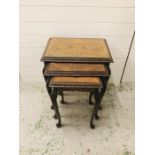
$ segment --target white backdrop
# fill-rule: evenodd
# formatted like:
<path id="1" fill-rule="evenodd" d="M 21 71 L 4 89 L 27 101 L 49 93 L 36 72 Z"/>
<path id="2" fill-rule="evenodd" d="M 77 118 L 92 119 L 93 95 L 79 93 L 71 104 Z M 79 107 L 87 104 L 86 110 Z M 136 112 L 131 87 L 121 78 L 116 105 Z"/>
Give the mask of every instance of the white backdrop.
<path id="1" fill-rule="evenodd" d="M 42 69 L 43 65 L 40 61 L 41 56 L 44 49 L 46 45 L 48 38 L 53 36 L 74 37 L 97 37 L 106 38 L 113 57 L 115 63 L 111 64 L 112 76 L 110 81 L 115 83 L 119 83 L 127 54 L 132 36 L 134 31 L 134 0 L 77 0 L 20 0 L 20 72 L 23 82 L 43 82 Z M 134 82 L 134 45 L 133 45 L 131 53 L 124 76 L 123 82 Z"/>

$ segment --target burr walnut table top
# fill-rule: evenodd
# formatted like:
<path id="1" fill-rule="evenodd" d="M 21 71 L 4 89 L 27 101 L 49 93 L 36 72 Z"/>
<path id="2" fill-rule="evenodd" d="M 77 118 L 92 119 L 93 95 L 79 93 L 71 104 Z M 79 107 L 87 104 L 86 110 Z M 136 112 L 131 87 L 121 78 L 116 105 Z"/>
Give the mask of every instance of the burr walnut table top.
<path id="1" fill-rule="evenodd" d="M 55 76 L 109 76 L 109 73 L 105 65 L 103 64 L 94 64 L 78 63 L 49 63 L 46 67 L 44 73 L 45 76 L 52 76 L 50 75 Z"/>
<path id="2" fill-rule="evenodd" d="M 45 50 L 41 60 L 43 61 L 60 62 L 72 62 L 70 61 L 77 62 L 81 61 L 86 62 L 92 62 L 96 61 L 107 62 L 113 62 L 108 46 L 105 39 L 94 38 L 90 39 L 84 38 L 61 38 L 58 37 L 54 38 L 50 38 L 48 42 Z"/>
<path id="3" fill-rule="evenodd" d="M 51 78 L 49 86 L 51 87 L 54 86 L 96 86 L 100 87 L 102 84 L 100 78 L 96 77 L 55 77 Z"/>

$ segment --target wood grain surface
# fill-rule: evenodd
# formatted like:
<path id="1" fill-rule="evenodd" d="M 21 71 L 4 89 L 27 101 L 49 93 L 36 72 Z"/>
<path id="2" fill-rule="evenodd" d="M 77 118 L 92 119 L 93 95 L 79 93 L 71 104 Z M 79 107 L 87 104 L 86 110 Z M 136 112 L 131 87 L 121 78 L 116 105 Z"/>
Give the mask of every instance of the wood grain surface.
<path id="1" fill-rule="evenodd" d="M 112 61 L 112 59 L 108 48 L 106 43 L 105 39 L 93 38 L 95 39 L 79 38 L 59 38 L 55 37 L 57 38 L 50 38 L 46 47 L 45 51 L 43 55 L 43 58 L 59 58 L 63 59 L 68 58 L 80 58 L 85 59 L 83 58 L 97 59 L 95 58 L 102 59 L 108 59 Z"/>
<path id="2" fill-rule="evenodd" d="M 93 64 L 77 63 L 49 63 L 46 67 L 44 73 L 45 76 L 51 75 L 64 76 L 70 75 L 71 76 L 89 76 L 87 75 L 92 76 L 109 76 L 109 73 L 105 65 L 103 64 Z"/>
<path id="3" fill-rule="evenodd" d="M 96 86 L 101 86 L 102 84 L 100 78 L 96 77 L 53 77 L 50 81 L 50 86 L 61 85 L 59 86 L 66 85 L 73 86 L 71 85 L 75 86 L 73 85 L 78 86 L 89 86 L 87 85 Z"/>

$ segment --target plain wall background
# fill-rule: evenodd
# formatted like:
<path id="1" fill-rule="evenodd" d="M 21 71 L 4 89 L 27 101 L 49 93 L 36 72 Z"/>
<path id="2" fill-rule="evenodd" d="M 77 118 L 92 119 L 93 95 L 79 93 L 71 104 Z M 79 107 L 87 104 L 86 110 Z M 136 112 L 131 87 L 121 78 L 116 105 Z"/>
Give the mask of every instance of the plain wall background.
<path id="1" fill-rule="evenodd" d="M 103 38 L 107 39 L 108 44 L 114 60 L 114 64 L 111 64 L 112 75 L 110 81 L 118 84 L 120 80 L 123 69 L 124 64 L 127 56 L 131 40 L 134 30 L 134 0 L 20 0 L 20 75 L 24 83 L 25 82 L 44 82 L 42 74 L 43 63 L 39 61 L 41 57 L 47 42 L 48 38 L 53 36 L 72 37 L 89 37 L 91 38 L 96 37 Z M 134 51 L 135 49 L 133 44 L 132 48 L 124 75 L 123 82 L 134 82 Z"/>

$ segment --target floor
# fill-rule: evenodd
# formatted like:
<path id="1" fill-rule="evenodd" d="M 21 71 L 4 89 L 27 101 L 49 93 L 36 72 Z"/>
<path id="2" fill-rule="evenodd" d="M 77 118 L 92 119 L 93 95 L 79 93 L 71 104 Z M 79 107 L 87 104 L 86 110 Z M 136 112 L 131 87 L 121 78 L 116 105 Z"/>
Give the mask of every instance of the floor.
<path id="1" fill-rule="evenodd" d="M 21 83 L 20 86 L 20 155 L 134 155 L 135 137 L 134 125 L 135 121 L 134 108 L 135 110 L 134 102 L 135 98 L 134 85 L 133 83 L 125 83 L 119 86 L 114 86 L 113 84 L 109 84 L 105 95 L 102 101 L 103 110 L 100 110 L 99 113 L 100 119 L 93 122 L 96 126 L 95 130 L 89 128 L 89 121 L 93 106 L 88 104 L 88 98 L 89 94 L 80 92 L 65 92 L 65 101 L 68 102 L 64 105 L 59 103 L 59 107 L 60 113 L 62 117 L 62 128 L 57 129 L 55 125 L 56 125 L 57 120 L 53 119 L 54 112 L 50 109 L 51 102 L 45 88 L 44 84 L 25 84 Z M 58 98 L 58 102 L 60 103 L 60 98 Z"/>

